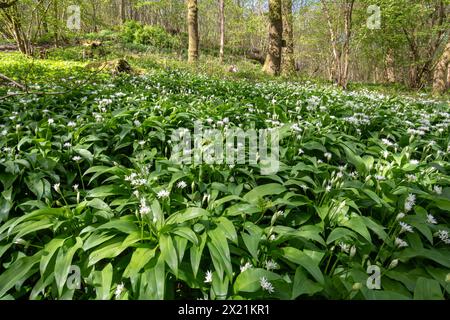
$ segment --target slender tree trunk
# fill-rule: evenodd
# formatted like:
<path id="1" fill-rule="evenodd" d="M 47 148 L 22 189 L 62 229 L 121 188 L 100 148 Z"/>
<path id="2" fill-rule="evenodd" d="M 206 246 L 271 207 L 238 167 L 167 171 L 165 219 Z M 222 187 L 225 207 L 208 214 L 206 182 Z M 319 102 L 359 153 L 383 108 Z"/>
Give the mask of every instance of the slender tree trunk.
<path id="1" fill-rule="evenodd" d="M 33 54 L 33 48 L 29 39 L 26 34 L 23 30 L 22 25 L 18 11 L 14 1 L 13 5 L 7 7 L 3 13 L 6 20 L 6 24 L 10 34 L 11 34 L 15 41 L 20 52 L 23 54 L 30 56 Z"/>
<path id="2" fill-rule="evenodd" d="M 332 81 L 336 83 L 340 83 L 341 67 L 341 54 L 337 44 L 337 38 L 336 33 L 333 27 L 331 17 L 326 0 L 322 0 L 322 4 L 323 8 L 327 21 L 328 28 L 329 30 L 332 49 L 333 58 L 331 61 L 331 71 L 330 76 Z"/>
<path id="3" fill-rule="evenodd" d="M 188 52 L 188 62 L 192 63 L 197 61 L 199 56 L 199 44 L 198 21 L 198 11 L 197 0 L 187 0 L 188 8 L 188 14 L 187 18 L 188 24 L 188 32 L 189 38 L 188 47 L 189 45 Z"/>
<path id="4" fill-rule="evenodd" d="M 120 0 L 120 15 L 122 25 L 124 22 L 125 24 L 126 18 L 126 0 Z"/>
<path id="5" fill-rule="evenodd" d="M 348 83 L 348 74 L 350 50 L 350 43 L 352 27 L 352 17 L 354 2 L 354 0 L 347 0 L 344 6 L 344 15 L 345 19 L 344 24 L 344 32 L 345 36 L 343 48 L 343 62 L 341 72 L 339 85 L 346 90 Z"/>
<path id="6" fill-rule="evenodd" d="M 283 37 L 286 43 L 282 50 L 282 72 L 285 74 L 289 74 L 295 72 L 294 44 L 293 29 L 292 1 L 293 0 L 282 0 L 282 10 L 283 32 Z"/>
<path id="7" fill-rule="evenodd" d="M 224 54 L 225 34 L 225 26 L 224 7 L 224 0 L 219 0 L 219 15 L 220 41 L 220 53 L 219 51 L 220 62 L 223 63 L 224 58 Z"/>
<path id="8" fill-rule="evenodd" d="M 281 4 L 281 0 L 269 0 L 269 45 L 268 52 L 263 71 L 271 75 L 279 75 L 281 66 L 282 39 L 283 28 L 282 15 Z"/>
<path id="9" fill-rule="evenodd" d="M 435 68 L 433 80 L 433 93 L 437 95 L 443 94 L 446 91 L 448 84 L 445 83 L 448 79 L 448 75 L 446 75 L 450 65 L 450 42 L 448 42 L 441 57 L 438 62 Z"/>
<path id="10" fill-rule="evenodd" d="M 55 46 L 58 47 L 59 45 L 59 27 L 58 20 L 59 22 L 58 9 L 58 2 L 55 0 L 53 2 L 53 20 L 54 18 L 53 26 L 54 38 Z"/>
<path id="11" fill-rule="evenodd" d="M 386 82 L 389 83 L 395 83 L 396 79 L 395 75 L 394 58 L 394 52 L 392 48 L 389 48 L 386 53 L 385 58 L 385 68 Z"/>
<path id="12" fill-rule="evenodd" d="M 93 15 L 92 19 L 93 25 L 93 30 L 94 32 L 98 32 L 97 23 L 97 8 L 95 2 L 96 1 L 92 1 L 92 9 Z"/>

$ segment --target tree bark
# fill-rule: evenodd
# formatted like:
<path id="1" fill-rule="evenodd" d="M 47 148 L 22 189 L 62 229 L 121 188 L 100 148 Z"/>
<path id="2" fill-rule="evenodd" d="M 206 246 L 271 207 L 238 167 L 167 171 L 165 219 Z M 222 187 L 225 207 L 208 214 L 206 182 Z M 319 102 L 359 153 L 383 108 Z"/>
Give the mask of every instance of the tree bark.
<path id="1" fill-rule="evenodd" d="M 447 73 L 446 86 L 447 90 L 450 90 L 450 63 L 448 64 Z"/>
<path id="2" fill-rule="evenodd" d="M 268 52 L 263 71 L 270 75 L 279 75 L 281 66 L 282 40 L 283 26 L 282 19 L 281 0 L 269 0 L 269 45 Z"/>
<path id="3" fill-rule="evenodd" d="M 386 82 L 389 83 L 395 83 L 396 79 L 395 75 L 394 58 L 394 52 L 392 48 L 389 48 L 386 53 L 385 58 L 385 68 Z"/>
<path id="4" fill-rule="evenodd" d="M 328 28 L 329 30 L 332 49 L 333 58 L 331 62 L 330 75 L 330 80 L 336 83 L 340 82 L 341 66 L 341 54 L 337 44 L 337 37 L 334 29 L 332 25 L 331 17 L 326 0 L 322 0 L 322 4 L 323 8 L 327 21 Z"/>
<path id="5" fill-rule="evenodd" d="M 448 86 L 448 74 L 446 74 L 450 66 L 450 42 L 448 42 L 441 57 L 440 58 L 435 68 L 433 80 L 433 94 L 438 95 L 444 94 Z"/>
<path id="6" fill-rule="evenodd" d="M 295 70 L 294 46 L 293 27 L 292 1 L 293 0 L 282 0 L 282 10 L 283 32 L 283 37 L 286 43 L 282 50 L 282 72 L 285 74 L 292 74 Z"/>
<path id="7" fill-rule="evenodd" d="M 187 18 L 188 24 L 188 34 L 189 38 L 188 45 L 188 62 L 191 63 L 198 61 L 199 53 L 199 45 L 198 22 L 198 11 L 197 0 L 187 0 L 188 10 L 188 14 Z"/>
<path id="8" fill-rule="evenodd" d="M 124 24 L 126 20 L 126 0 L 120 0 L 120 15 L 121 23 Z"/>
<path id="9" fill-rule="evenodd" d="M 225 26 L 224 7 L 224 0 L 219 0 L 219 19 L 220 39 L 220 50 L 219 54 L 220 62 L 223 63 L 224 58 L 224 54 L 225 34 Z"/>
<path id="10" fill-rule="evenodd" d="M 347 0 L 344 6 L 344 15 L 345 19 L 344 24 L 344 31 L 345 37 L 343 47 L 343 66 L 341 70 L 340 80 L 338 84 L 343 88 L 346 89 L 348 84 L 348 74 L 350 50 L 350 42 L 352 30 L 352 16 L 353 12 L 354 0 Z"/>

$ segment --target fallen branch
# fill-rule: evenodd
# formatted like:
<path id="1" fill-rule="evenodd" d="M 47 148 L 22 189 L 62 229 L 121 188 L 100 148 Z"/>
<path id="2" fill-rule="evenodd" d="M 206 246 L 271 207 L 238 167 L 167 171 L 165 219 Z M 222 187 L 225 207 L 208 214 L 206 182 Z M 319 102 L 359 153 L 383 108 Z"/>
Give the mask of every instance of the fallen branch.
<path id="1" fill-rule="evenodd" d="M 2 79 L 10 83 L 24 91 L 27 91 L 27 87 L 6 76 L 0 73 L 0 79 Z"/>

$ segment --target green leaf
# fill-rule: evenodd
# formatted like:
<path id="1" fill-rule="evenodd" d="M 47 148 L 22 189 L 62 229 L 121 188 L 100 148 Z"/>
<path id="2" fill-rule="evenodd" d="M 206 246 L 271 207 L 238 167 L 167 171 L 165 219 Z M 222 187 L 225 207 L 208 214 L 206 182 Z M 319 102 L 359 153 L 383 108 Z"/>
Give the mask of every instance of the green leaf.
<path id="1" fill-rule="evenodd" d="M 72 262 L 73 257 L 77 250 L 81 248 L 83 243 L 81 238 L 77 237 L 76 239 L 76 243 L 68 248 L 62 247 L 58 250 L 58 252 L 55 264 L 55 271 L 54 273 L 59 295 L 62 296 L 63 288 L 66 283 L 67 277 L 69 273 Z"/>
<path id="2" fill-rule="evenodd" d="M 142 270 L 145 266 L 155 255 L 156 251 L 155 249 L 145 248 L 136 248 L 132 255 L 131 259 L 124 272 L 123 275 L 124 278 L 129 278 L 134 276 Z"/>
<path id="3" fill-rule="evenodd" d="M 243 272 L 238 275 L 235 282 L 233 287 L 236 294 L 240 292 L 255 292 L 261 289 L 260 279 L 264 277 L 268 282 L 278 280 L 282 279 L 278 274 L 259 268 L 250 268 Z"/>
<path id="4" fill-rule="evenodd" d="M 286 191 L 286 189 L 283 185 L 274 183 L 270 184 L 267 184 L 259 186 L 253 189 L 246 194 L 244 195 L 243 199 L 251 203 L 255 203 L 260 199 L 266 196 L 271 195 L 277 195 L 285 191 Z"/>
<path id="5" fill-rule="evenodd" d="M 161 252 L 161 256 L 173 272 L 176 277 L 178 274 L 178 261 L 177 252 L 173 243 L 171 236 L 166 234 L 162 234 L 159 239 L 160 250 Z"/>
<path id="6" fill-rule="evenodd" d="M 233 224 L 230 220 L 225 217 L 219 217 L 217 220 L 218 228 L 220 228 L 227 238 L 233 242 L 237 244 L 238 239 L 237 236 L 236 230 Z"/>
<path id="7" fill-rule="evenodd" d="M 95 285 L 96 295 L 96 299 L 99 300 L 108 300 L 110 299 L 111 291 L 111 287 L 113 275 L 113 267 L 111 263 L 108 263 L 102 271 L 97 273 L 98 277 L 96 278 L 97 282 Z"/>
<path id="8" fill-rule="evenodd" d="M 281 254 L 284 258 L 305 268 L 320 284 L 324 285 L 324 278 L 322 273 L 316 262 L 311 258 L 307 255 L 301 251 L 295 248 L 291 247 L 285 247 L 281 249 Z"/>
<path id="9" fill-rule="evenodd" d="M 140 236 L 140 232 L 136 232 L 129 235 L 125 238 L 121 237 L 116 237 L 109 241 L 103 244 L 89 255 L 88 262 L 88 266 L 91 266 L 103 259 L 110 258 L 114 258 L 118 256 L 131 245 L 141 240 Z"/>
<path id="10" fill-rule="evenodd" d="M 183 211 L 179 211 L 171 215 L 166 221 L 167 223 L 174 224 L 180 224 L 185 222 L 191 220 L 198 218 L 202 216 L 207 216 L 210 214 L 205 210 L 206 209 L 190 207 Z"/>
<path id="11" fill-rule="evenodd" d="M 119 231 L 124 233 L 129 234 L 139 231 L 139 229 L 136 224 L 134 216 L 124 216 L 119 219 L 113 220 L 97 227 L 97 230 L 108 229 L 115 229 Z"/>
<path id="12" fill-rule="evenodd" d="M 200 241 L 199 245 L 193 245 L 190 249 L 190 255 L 191 265 L 193 272 L 194 277 L 197 277 L 197 275 L 202 256 L 203 251 L 206 243 L 207 235 L 208 234 L 204 233 L 200 236 Z"/>
<path id="13" fill-rule="evenodd" d="M 420 276 L 417 280 L 416 285 L 414 291 L 414 300 L 444 300 L 444 298 L 439 282 L 433 279 L 428 279 Z"/>
<path id="14" fill-rule="evenodd" d="M 40 263 L 40 273 L 43 277 L 47 267 L 47 266 L 50 261 L 55 253 L 59 248 L 63 246 L 63 244 L 67 238 L 54 238 L 48 243 L 47 243 L 42 251 L 43 251 Z"/>
<path id="15" fill-rule="evenodd" d="M 23 277 L 27 276 L 35 265 L 39 262 L 41 255 L 40 251 L 38 253 L 32 256 L 28 257 L 24 257 L 20 258 L 12 263 L 7 270 L 3 271 L 0 277 L 0 297 L 2 297 L 13 287 L 19 282 L 21 281 Z"/>
<path id="16" fill-rule="evenodd" d="M 231 261 L 230 252 L 227 239 L 225 235 L 221 229 L 217 228 L 216 229 L 209 231 L 208 234 L 212 241 L 208 243 L 208 247 L 210 251 L 214 266 L 215 266 L 220 278 L 223 279 L 223 274 L 222 270 L 226 270 L 225 271 L 231 280 L 233 276 Z"/>
<path id="17" fill-rule="evenodd" d="M 329 235 L 326 242 L 327 242 L 327 244 L 333 243 L 334 241 L 339 240 L 345 238 L 356 238 L 356 234 L 352 231 L 345 228 L 338 227 L 334 229 L 333 229 L 331 233 Z"/>
<path id="18" fill-rule="evenodd" d="M 300 296 L 304 294 L 311 296 L 323 290 L 322 286 L 309 279 L 303 267 L 299 266 L 296 270 L 293 283 L 292 290 L 291 299 L 295 299 Z"/>
<path id="19" fill-rule="evenodd" d="M 223 280 L 218 276 L 217 272 L 213 272 L 212 283 L 211 287 L 212 293 L 216 299 L 223 300 L 227 298 L 228 289 L 229 285 L 229 280 L 226 276 Z"/>
<path id="20" fill-rule="evenodd" d="M 108 196 L 119 195 L 127 194 L 127 190 L 122 187 L 117 185 L 104 185 L 106 186 L 101 186 L 88 191 L 87 196 L 89 198 L 103 198 Z"/>
<path id="21" fill-rule="evenodd" d="M 194 231 L 187 227 L 179 227 L 175 230 L 171 232 L 182 237 L 190 241 L 195 245 L 198 245 L 198 239 L 196 234 Z"/>
<path id="22" fill-rule="evenodd" d="M 436 249 L 425 249 L 423 248 L 419 249 L 405 248 L 399 255 L 399 259 L 403 261 L 406 261 L 412 258 L 420 257 L 428 259 L 436 262 L 448 268 L 450 268 L 450 260 L 447 256 Z"/>
<path id="23" fill-rule="evenodd" d="M 346 222 L 341 223 L 341 225 L 347 227 L 352 230 L 358 233 L 362 236 L 369 242 L 371 242 L 371 237 L 363 220 L 360 216 L 354 215 L 352 215 L 349 220 L 345 221 Z"/>

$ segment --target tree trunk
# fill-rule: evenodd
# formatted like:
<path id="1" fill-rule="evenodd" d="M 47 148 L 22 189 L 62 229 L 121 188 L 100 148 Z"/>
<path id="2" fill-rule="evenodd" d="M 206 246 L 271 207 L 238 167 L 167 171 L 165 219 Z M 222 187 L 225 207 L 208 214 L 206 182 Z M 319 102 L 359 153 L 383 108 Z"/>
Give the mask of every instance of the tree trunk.
<path id="1" fill-rule="evenodd" d="M 224 58 L 224 54 L 225 34 L 225 26 L 224 7 L 224 0 L 219 0 L 219 19 L 220 39 L 220 53 L 219 51 L 220 62 L 223 63 Z"/>
<path id="2" fill-rule="evenodd" d="M 20 52 L 25 55 L 32 56 L 33 52 L 33 48 L 29 39 L 26 34 L 23 30 L 22 25 L 19 14 L 14 2 L 11 6 L 7 7 L 3 13 L 5 18 L 6 23 L 10 33 L 14 39 Z"/>
<path id="3" fill-rule="evenodd" d="M 279 75 L 280 71 L 281 63 L 282 41 L 283 25 L 282 19 L 281 0 L 269 0 L 269 45 L 268 52 L 263 71 L 270 75 Z"/>
<path id="4" fill-rule="evenodd" d="M 437 95 L 443 94 L 446 91 L 448 84 L 445 83 L 448 79 L 448 75 L 446 75 L 450 65 L 450 42 L 448 42 L 441 57 L 438 62 L 435 68 L 433 80 L 433 93 Z"/>
<path id="5" fill-rule="evenodd" d="M 197 61 L 199 56 L 199 45 L 198 22 L 198 11 L 197 0 L 187 0 L 188 8 L 188 14 L 187 18 L 188 24 L 188 33 L 189 37 L 188 48 L 188 63 L 192 63 Z"/>
<path id="6" fill-rule="evenodd" d="M 339 78 L 340 80 L 338 84 L 343 88 L 346 89 L 348 84 L 348 74 L 350 50 L 350 44 L 352 25 L 352 17 L 354 2 L 354 0 L 347 0 L 344 6 L 344 19 L 345 17 L 344 26 L 344 31 L 345 37 L 343 47 L 343 61 L 341 70 L 341 74 Z"/>
<path id="7" fill-rule="evenodd" d="M 330 37 L 332 48 L 333 59 L 331 60 L 330 77 L 333 82 L 338 83 L 340 82 L 341 68 L 341 54 L 338 48 L 337 41 L 337 36 L 332 24 L 331 17 L 326 1 L 322 0 L 322 4 L 323 8 L 327 21 L 328 29 L 329 29 Z"/>
<path id="8" fill-rule="evenodd" d="M 93 30 L 94 32 L 98 32 L 97 21 L 97 8 L 95 2 L 96 1 L 92 1 L 92 10 L 93 14 L 92 18 L 93 26 Z"/>
<path id="9" fill-rule="evenodd" d="M 450 63 L 448 64 L 447 73 L 446 86 L 447 90 L 450 90 Z"/>
<path id="10" fill-rule="evenodd" d="M 120 0 L 120 15 L 122 25 L 124 22 L 125 24 L 126 18 L 126 0 Z"/>
<path id="11" fill-rule="evenodd" d="M 396 79 L 395 75 L 394 60 L 394 53 L 392 48 L 389 48 L 386 53 L 385 58 L 385 68 L 386 82 L 389 83 L 395 83 Z"/>
<path id="12" fill-rule="evenodd" d="M 285 74 L 292 74 L 295 70 L 294 46 L 293 29 L 292 1 L 293 0 L 282 0 L 282 10 L 283 32 L 283 37 L 285 40 L 285 46 L 282 51 L 282 72 Z"/>

